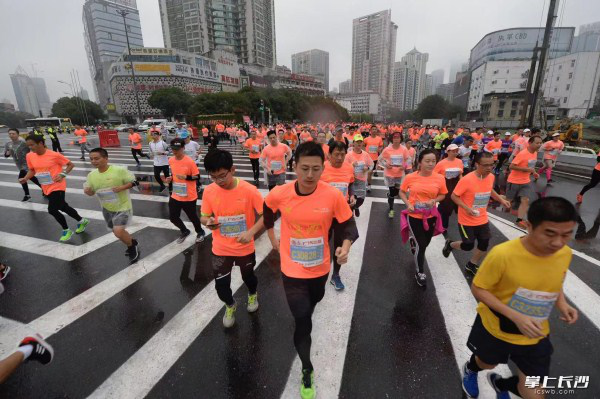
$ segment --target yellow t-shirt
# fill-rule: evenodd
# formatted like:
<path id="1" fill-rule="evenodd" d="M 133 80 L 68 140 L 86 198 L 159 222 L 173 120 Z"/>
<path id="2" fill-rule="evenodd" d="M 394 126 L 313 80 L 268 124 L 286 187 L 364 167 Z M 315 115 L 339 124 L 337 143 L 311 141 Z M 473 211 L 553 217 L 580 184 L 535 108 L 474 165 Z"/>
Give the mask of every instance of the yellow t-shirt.
<path id="1" fill-rule="evenodd" d="M 545 257 L 539 257 L 527 251 L 520 238 L 505 242 L 494 247 L 485 258 L 473 281 L 475 285 L 490 292 L 502 302 L 517 311 L 542 321 L 542 331 L 546 337 L 549 333 L 549 327 L 548 318 L 562 287 L 572 256 L 572 251 L 567 245 L 551 256 Z M 514 323 L 504 316 L 495 313 L 486 305 L 480 302 L 477 310 L 487 331 L 498 339 L 517 345 L 532 345 L 538 343 L 542 338 L 530 338 L 521 334 Z"/>

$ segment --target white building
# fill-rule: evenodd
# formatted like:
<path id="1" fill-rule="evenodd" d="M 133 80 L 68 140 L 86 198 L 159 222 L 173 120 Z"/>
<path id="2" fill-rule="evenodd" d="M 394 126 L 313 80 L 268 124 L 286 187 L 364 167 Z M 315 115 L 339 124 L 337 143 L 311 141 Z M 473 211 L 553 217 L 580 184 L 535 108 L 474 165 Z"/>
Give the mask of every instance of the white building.
<path id="1" fill-rule="evenodd" d="M 339 93 L 343 95 L 352 93 L 352 83 L 351 79 L 348 79 L 348 80 L 340 82 L 339 87 Z"/>
<path id="2" fill-rule="evenodd" d="M 481 102 L 484 95 L 491 93 L 508 93 L 526 90 L 528 76 L 531 60 L 522 60 L 510 61 L 506 61 L 491 61 L 485 62 L 472 71 L 467 109 L 468 113 L 478 113 L 480 110 Z"/>
<path id="3" fill-rule="evenodd" d="M 424 98 L 434 94 L 434 86 L 433 84 L 434 80 L 432 75 L 430 74 L 426 74 L 425 79 L 425 89 Z"/>
<path id="4" fill-rule="evenodd" d="M 579 52 L 550 60 L 544 76 L 543 89 L 544 96 L 547 105 L 558 107 L 557 117 L 575 117 L 584 118 L 598 100 L 598 86 L 600 78 L 600 52 Z"/>
<path id="5" fill-rule="evenodd" d="M 336 102 L 348 110 L 349 113 L 358 114 L 367 114 L 376 115 L 380 113 L 381 102 L 381 98 L 379 94 L 374 92 L 364 92 L 360 93 L 356 93 L 347 95 L 341 95 L 336 98 Z M 348 107 L 348 103 L 351 105 Z"/>
<path id="6" fill-rule="evenodd" d="M 414 48 L 409 52 L 398 62 L 394 62 L 394 67 L 392 99 L 393 105 L 401 110 L 414 110 L 426 95 L 426 66 L 428 59 L 428 53 L 421 53 Z"/>
<path id="7" fill-rule="evenodd" d="M 317 49 L 310 50 L 294 54 L 291 55 L 292 67 L 292 72 L 296 74 L 304 74 L 318 77 L 324 81 L 324 87 L 327 92 L 329 91 L 329 53 L 325 51 Z"/>
<path id="8" fill-rule="evenodd" d="M 357 93 L 365 91 L 372 91 L 380 94 L 382 100 L 389 100 L 392 96 L 393 65 L 395 58 L 396 39 L 398 26 L 391 21 L 391 10 L 386 10 L 358 18 L 353 20 L 352 52 L 352 92 Z"/>

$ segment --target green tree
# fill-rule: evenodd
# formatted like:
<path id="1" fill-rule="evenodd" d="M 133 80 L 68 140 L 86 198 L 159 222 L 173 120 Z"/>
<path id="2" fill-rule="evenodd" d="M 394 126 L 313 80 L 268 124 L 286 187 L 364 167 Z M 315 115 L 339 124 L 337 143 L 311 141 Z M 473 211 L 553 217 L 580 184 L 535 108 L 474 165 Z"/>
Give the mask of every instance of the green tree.
<path id="1" fill-rule="evenodd" d="M 20 128 L 25 128 L 26 124 L 25 120 L 35 118 L 35 116 L 31 114 L 23 112 L 0 112 L 0 125 L 5 125 L 9 127 Z"/>
<path id="2" fill-rule="evenodd" d="M 387 119 L 390 122 L 404 122 L 408 120 L 412 120 L 414 119 L 414 115 L 412 111 L 406 110 L 401 110 L 397 108 L 390 108 L 389 110 L 388 108 Z"/>
<path id="3" fill-rule="evenodd" d="M 432 119 L 443 118 L 447 117 L 448 108 L 449 104 L 444 98 L 438 95 L 432 95 L 423 99 L 414 112 L 416 119 Z"/>
<path id="4" fill-rule="evenodd" d="M 55 102 L 52 107 L 52 116 L 62 118 L 71 118 L 73 124 L 79 124 L 81 125 L 86 124 L 86 119 L 83 111 L 80 105 L 83 105 L 87 114 L 87 120 L 91 125 L 106 118 L 106 116 L 101 107 L 97 104 L 91 101 L 82 99 L 75 97 L 62 97 Z"/>
<path id="5" fill-rule="evenodd" d="M 171 118 L 176 115 L 184 115 L 191 103 L 192 97 L 181 89 L 177 87 L 170 87 L 156 90 L 152 92 L 148 100 L 149 105 L 155 108 L 160 109 L 163 115 L 168 118 Z"/>

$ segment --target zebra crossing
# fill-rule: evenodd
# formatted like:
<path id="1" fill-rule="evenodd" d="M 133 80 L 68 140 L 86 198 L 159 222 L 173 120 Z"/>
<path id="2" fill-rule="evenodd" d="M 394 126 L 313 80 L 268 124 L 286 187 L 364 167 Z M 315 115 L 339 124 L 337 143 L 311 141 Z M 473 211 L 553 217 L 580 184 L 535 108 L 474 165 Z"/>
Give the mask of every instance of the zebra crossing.
<path id="1" fill-rule="evenodd" d="M 55 361 L 46 368 L 27 363 L 0 388 L 1 397 L 94 397 L 98 398 L 185 397 L 231 398 L 236 397 L 297 398 L 300 367 L 292 342 L 293 323 L 280 282 L 277 257 L 264 233 L 257 240 L 256 247 L 261 309 L 255 316 L 241 313 L 233 331 L 223 331 L 221 319 L 223 307 L 214 290 L 210 262 L 210 236 L 200 245 L 191 238 L 176 245 L 177 231 L 168 220 L 167 195 L 159 194 L 153 182 L 152 161 L 143 159 L 137 168 L 128 147 L 108 149 L 111 163 L 126 166 L 144 182 L 140 193 L 132 193 L 135 218 L 131 228 L 140 243 L 141 261 L 129 266 L 119 244 L 104 227 L 97 200 L 83 194 L 82 186 L 92 164 L 79 160 L 79 148 L 64 146 L 65 154 L 76 166 L 68 178 L 67 201 L 91 222 L 87 232 L 62 245 L 56 242 L 57 229 L 36 186 L 30 185 L 33 202 L 21 203 L 22 192 L 11 159 L 0 159 L 0 256 L 14 268 L 0 297 L 0 359 L 11 353 L 16 343 L 26 334 L 39 331 L 56 349 Z M 329 286 L 313 317 L 313 359 L 319 398 L 390 397 L 461 397 L 460 368 L 470 355 L 465 342 L 475 315 L 476 303 L 469 290 L 470 277 L 462 271 L 468 255 L 456 252 L 448 259 L 442 257 L 443 237 L 435 237 L 426 254 L 431 283 L 424 291 L 414 284 L 412 260 L 408 247 L 401 244 L 398 219 L 389 220 L 382 176 L 377 178 L 356 222 L 361 237 L 352 247 L 349 263 L 341 269 L 346 289 L 337 293 Z M 596 343 L 600 342 L 600 262 L 595 252 L 577 249 L 564 288 L 569 301 L 581 311 L 579 322 L 567 327 L 554 315 L 551 326 L 555 351 L 551 375 L 590 375 L 590 387 L 571 396 L 592 399 L 600 390 L 600 358 Z M 523 232 L 509 224 L 502 213 L 492 215 L 493 244 L 517 237 Z M 252 181 L 251 165 L 239 147 L 221 146 L 232 151 L 238 177 Z M 246 292 L 237 271 L 231 281 L 236 300 L 243 303 Z M 482 378 L 480 398 L 494 398 L 494 394 Z M 507 367 L 499 369 L 502 374 L 510 373 Z M 261 178 L 261 193 L 267 193 Z M 459 236 L 453 227 L 448 234 Z"/>

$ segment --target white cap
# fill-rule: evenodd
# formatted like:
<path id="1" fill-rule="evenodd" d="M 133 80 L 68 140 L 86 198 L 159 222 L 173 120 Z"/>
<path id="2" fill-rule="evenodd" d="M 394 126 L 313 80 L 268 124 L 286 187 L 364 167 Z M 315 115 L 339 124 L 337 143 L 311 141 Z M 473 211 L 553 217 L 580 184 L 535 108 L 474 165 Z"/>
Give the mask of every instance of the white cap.
<path id="1" fill-rule="evenodd" d="M 552 134 L 552 137 L 559 136 L 560 136 L 560 133 L 556 132 Z"/>
<path id="2" fill-rule="evenodd" d="M 524 132 L 530 132 L 531 130 L 527 128 L 522 131 Z"/>
<path id="3" fill-rule="evenodd" d="M 489 130 L 488 129 L 487 134 L 493 134 L 495 133 L 491 130 Z"/>
<path id="4" fill-rule="evenodd" d="M 457 144 L 451 144 L 445 149 L 448 151 L 453 150 L 457 150 L 459 148 Z"/>
<path id="5" fill-rule="evenodd" d="M 506 132 L 505 135 L 505 136 L 509 136 L 512 134 L 510 132 Z"/>

